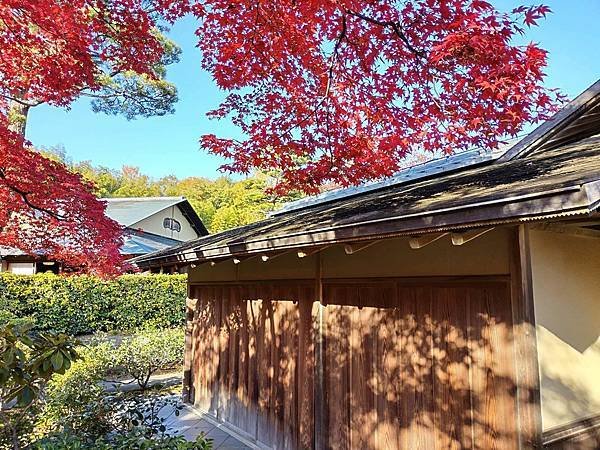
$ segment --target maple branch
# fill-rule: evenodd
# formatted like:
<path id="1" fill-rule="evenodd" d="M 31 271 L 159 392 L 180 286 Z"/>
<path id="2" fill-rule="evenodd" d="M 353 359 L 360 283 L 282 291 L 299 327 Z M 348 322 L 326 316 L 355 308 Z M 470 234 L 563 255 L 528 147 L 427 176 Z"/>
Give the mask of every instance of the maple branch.
<path id="1" fill-rule="evenodd" d="M 7 182 L 7 178 L 4 169 L 0 169 L 0 179 L 5 181 L 5 186 L 10 190 L 19 195 L 25 204 L 32 209 L 42 212 L 49 215 L 57 220 L 65 220 L 64 217 L 46 208 L 36 205 L 29 200 L 28 196 L 32 193 L 23 190 Z"/>
<path id="2" fill-rule="evenodd" d="M 325 96 L 327 98 L 330 90 L 333 77 L 333 72 L 335 65 L 338 60 L 339 49 L 341 44 L 345 37 L 347 32 L 347 28 L 346 15 L 342 15 L 342 29 L 335 44 L 331 63 L 329 69 L 328 81 Z"/>
<path id="3" fill-rule="evenodd" d="M 12 96 L 5 94 L 0 94 L 0 97 L 2 97 L 8 100 L 22 105 L 28 107 L 34 107 L 39 105 L 43 102 L 37 101 L 35 101 L 29 102 L 17 97 Z"/>
<path id="4" fill-rule="evenodd" d="M 395 34 L 396 34 L 405 45 L 409 51 L 413 53 L 417 58 L 424 58 L 426 55 L 424 51 L 416 49 L 411 43 L 398 22 L 392 21 L 384 21 L 373 18 L 368 16 L 361 13 L 350 10 L 346 10 L 346 13 L 350 15 L 361 19 L 372 24 L 384 27 L 390 27 Z"/>

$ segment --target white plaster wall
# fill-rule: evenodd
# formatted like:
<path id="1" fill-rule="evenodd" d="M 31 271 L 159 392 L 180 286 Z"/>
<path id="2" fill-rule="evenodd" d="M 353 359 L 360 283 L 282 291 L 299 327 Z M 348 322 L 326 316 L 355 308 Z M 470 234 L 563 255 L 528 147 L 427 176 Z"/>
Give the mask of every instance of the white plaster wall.
<path id="1" fill-rule="evenodd" d="M 543 429 L 547 430 L 587 416 L 600 413 L 600 240 L 544 231 L 531 230 L 532 271 L 540 370 Z"/>
<path id="2" fill-rule="evenodd" d="M 35 263 L 25 262 L 12 262 L 8 264 L 7 271 L 19 275 L 31 275 L 35 274 Z"/>
<path id="3" fill-rule="evenodd" d="M 189 222 L 181 212 L 178 206 L 173 206 L 165 209 L 147 218 L 142 220 L 131 226 L 131 228 L 140 229 L 155 234 L 175 239 L 182 241 L 186 241 L 194 239 L 198 237 L 197 233 L 194 230 Z M 172 218 L 180 222 L 182 227 L 181 232 L 176 232 L 163 227 L 163 220 L 166 218 Z"/>

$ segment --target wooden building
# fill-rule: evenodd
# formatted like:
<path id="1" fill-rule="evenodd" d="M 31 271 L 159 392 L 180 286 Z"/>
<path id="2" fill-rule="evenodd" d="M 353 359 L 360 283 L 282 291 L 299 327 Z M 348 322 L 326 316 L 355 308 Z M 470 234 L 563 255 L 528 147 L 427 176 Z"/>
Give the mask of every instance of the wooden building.
<path id="1" fill-rule="evenodd" d="M 172 267 L 189 272 L 184 398 L 235 435 L 262 449 L 439 449 L 600 448 L 600 128 L 600 82 L 591 87 L 556 116 L 506 151 L 490 153 L 473 152 L 419 166 L 381 183 L 334 192 L 295 203 L 263 221 L 138 258 L 137 264 L 145 268 Z"/>

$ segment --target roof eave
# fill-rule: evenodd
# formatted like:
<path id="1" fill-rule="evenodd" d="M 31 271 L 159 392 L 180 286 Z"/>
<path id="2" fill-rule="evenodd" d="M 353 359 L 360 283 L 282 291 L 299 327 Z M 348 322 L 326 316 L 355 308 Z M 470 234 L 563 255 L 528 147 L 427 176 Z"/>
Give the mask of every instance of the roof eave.
<path id="1" fill-rule="evenodd" d="M 134 262 L 143 268 L 226 258 L 235 255 L 250 255 L 295 248 L 413 235 L 490 225 L 509 224 L 588 214 L 592 212 L 591 205 L 600 201 L 600 180 L 580 186 L 573 186 L 512 198 L 501 199 L 483 204 L 471 204 L 417 215 L 392 217 L 377 221 L 349 224 L 288 235 L 272 239 L 261 239 L 249 242 L 229 242 L 225 245 L 204 250 L 199 248 L 155 256 L 147 255 Z"/>
<path id="2" fill-rule="evenodd" d="M 531 152 L 542 146 L 563 130 L 570 124 L 596 103 L 600 97 L 600 79 L 564 107 L 548 120 L 543 123 L 509 149 L 505 154 L 498 158 L 498 162 L 503 162 L 518 158 Z"/>

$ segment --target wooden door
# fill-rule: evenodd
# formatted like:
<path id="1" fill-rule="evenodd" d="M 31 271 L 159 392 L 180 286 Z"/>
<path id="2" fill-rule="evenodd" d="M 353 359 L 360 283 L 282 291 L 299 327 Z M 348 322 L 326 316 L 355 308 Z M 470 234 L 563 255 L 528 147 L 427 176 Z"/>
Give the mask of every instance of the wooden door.
<path id="1" fill-rule="evenodd" d="M 323 297 L 327 305 L 324 309 L 323 380 L 325 422 L 322 448 L 330 449 L 517 449 L 515 383 L 510 296 L 508 283 L 440 284 L 404 284 L 400 281 L 355 282 L 325 284 Z"/>

